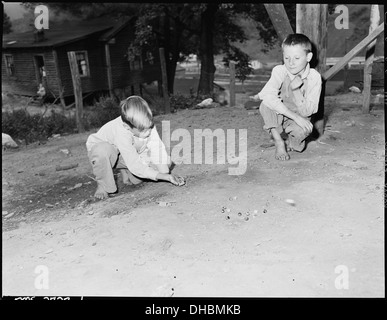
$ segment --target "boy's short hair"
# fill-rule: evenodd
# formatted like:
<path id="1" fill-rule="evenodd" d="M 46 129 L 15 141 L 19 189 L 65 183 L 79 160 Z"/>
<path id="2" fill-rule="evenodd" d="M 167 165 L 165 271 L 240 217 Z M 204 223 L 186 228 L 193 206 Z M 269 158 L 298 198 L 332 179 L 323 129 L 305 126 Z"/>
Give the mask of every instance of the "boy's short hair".
<path id="1" fill-rule="evenodd" d="M 136 128 L 141 131 L 154 127 L 153 119 L 153 115 L 151 110 L 148 104 L 142 97 L 138 96 L 131 96 L 126 99 L 120 102 L 121 118 L 123 122 L 127 124 L 131 129 Z"/>
<path id="2" fill-rule="evenodd" d="M 288 46 L 301 45 L 307 53 L 312 52 L 312 44 L 309 38 L 303 34 L 297 33 L 293 33 L 295 34 L 290 34 L 283 40 L 282 45 L 282 49 L 286 46 Z"/>

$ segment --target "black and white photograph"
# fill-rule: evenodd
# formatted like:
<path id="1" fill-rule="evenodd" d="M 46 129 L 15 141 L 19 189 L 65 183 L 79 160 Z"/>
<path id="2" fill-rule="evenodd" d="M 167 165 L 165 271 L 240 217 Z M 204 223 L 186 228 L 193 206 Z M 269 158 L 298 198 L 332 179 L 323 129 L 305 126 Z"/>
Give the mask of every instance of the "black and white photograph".
<path id="1" fill-rule="evenodd" d="M 227 3 L 13 2 L 3 1 L 2 82 L 2 299 L 23 300 L 43 299 L 62 300 L 97 298 L 169 298 L 162 304 L 148 303 L 139 313 L 155 319 L 159 316 L 198 318 L 202 315 L 239 315 L 244 307 L 228 300 L 215 304 L 165 305 L 166 301 L 184 298 L 385 298 L 385 105 L 384 4 L 256 3 Z"/>

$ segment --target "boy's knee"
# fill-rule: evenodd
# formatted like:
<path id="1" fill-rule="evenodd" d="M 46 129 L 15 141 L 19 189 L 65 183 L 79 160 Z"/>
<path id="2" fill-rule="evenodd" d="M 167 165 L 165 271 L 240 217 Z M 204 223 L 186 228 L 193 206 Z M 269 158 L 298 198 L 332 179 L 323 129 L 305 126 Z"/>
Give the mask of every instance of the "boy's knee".
<path id="1" fill-rule="evenodd" d="M 114 146 L 109 143 L 105 142 L 101 142 L 92 147 L 91 151 L 89 153 L 89 158 L 91 162 L 93 165 L 99 162 L 107 160 L 111 163 L 115 162 L 117 160 L 118 154 L 118 153 Z"/>
<path id="2" fill-rule="evenodd" d="M 270 133 L 271 129 L 278 129 L 279 132 L 282 132 L 282 122 L 283 120 L 282 115 L 279 115 L 274 111 L 268 107 L 262 102 L 259 109 L 264 122 L 264 124 L 263 129 L 269 133 Z"/>

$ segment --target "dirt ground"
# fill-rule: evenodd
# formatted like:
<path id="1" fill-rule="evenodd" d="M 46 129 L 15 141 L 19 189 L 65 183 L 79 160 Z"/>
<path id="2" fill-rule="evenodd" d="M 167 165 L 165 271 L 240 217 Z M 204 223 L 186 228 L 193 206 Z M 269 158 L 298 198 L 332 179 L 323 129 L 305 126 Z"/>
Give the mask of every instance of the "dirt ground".
<path id="1" fill-rule="evenodd" d="M 349 93 L 338 96 L 330 96 L 325 99 L 326 133 L 319 141 L 310 141 L 304 154 L 291 153 L 291 160 L 283 163 L 274 159 L 274 149 L 262 128 L 262 120 L 257 110 L 247 110 L 242 107 L 225 107 L 195 110 L 183 110 L 170 115 L 156 116 L 156 124 L 161 135 L 161 120 L 170 120 L 171 131 L 183 127 L 193 135 L 193 129 L 247 129 L 247 171 L 242 175 L 228 175 L 228 169 L 236 164 L 177 164 L 172 171 L 187 178 L 187 184 L 182 188 L 163 182 L 145 182 L 138 186 L 123 186 L 117 172 L 118 194 L 103 202 L 92 199 L 96 186 L 86 154 L 85 141 L 91 132 L 53 138 L 44 144 L 36 144 L 2 152 L 2 258 L 3 296 L 70 296 L 279 297 L 384 297 L 384 175 L 385 171 L 384 106 L 376 103 L 368 115 L 361 112 L 362 94 Z M 73 164 L 75 168 L 57 171 L 56 166 Z M 170 202 L 172 206 L 159 206 L 159 201 Z M 179 142 L 171 141 L 172 149 Z"/>

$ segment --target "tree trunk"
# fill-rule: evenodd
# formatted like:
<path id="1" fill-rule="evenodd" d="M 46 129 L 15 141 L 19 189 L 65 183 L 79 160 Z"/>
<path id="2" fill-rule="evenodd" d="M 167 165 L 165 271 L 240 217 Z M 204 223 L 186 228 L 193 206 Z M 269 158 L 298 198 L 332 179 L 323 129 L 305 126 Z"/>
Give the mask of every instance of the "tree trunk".
<path id="1" fill-rule="evenodd" d="M 214 3 L 208 3 L 205 11 L 201 15 L 201 26 L 200 43 L 199 54 L 201 63 L 200 80 L 199 79 L 198 94 L 201 95 L 208 95 L 213 93 L 213 88 L 214 74 L 216 69 L 214 63 L 214 59 L 213 36 L 215 15 L 218 9 L 218 5 Z"/>
<path id="2" fill-rule="evenodd" d="M 325 73 L 326 67 L 327 32 L 328 4 L 297 4 L 296 11 L 296 33 L 302 33 L 309 37 L 314 47 L 312 50 L 314 55 L 311 62 L 311 66 L 317 69 L 321 75 Z M 325 85 L 326 82 L 323 78 L 322 90 L 320 98 L 318 112 L 312 116 L 312 122 L 314 122 L 314 126 L 319 136 L 322 136 L 324 132 L 324 108 Z"/>
<path id="3" fill-rule="evenodd" d="M 173 21 L 174 23 L 173 27 L 174 33 L 173 31 L 172 37 L 173 39 L 171 43 L 172 47 L 171 52 L 171 58 L 170 63 L 168 67 L 168 90 L 170 94 L 173 94 L 174 90 L 174 82 L 176 73 L 176 69 L 180 53 L 180 44 L 182 33 L 183 27 L 180 25 L 178 21 Z"/>
<path id="4" fill-rule="evenodd" d="M 161 17 L 161 22 L 163 33 L 163 42 L 162 46 L 164 47 L 165 59 L 167 71 L 168 89 L 168 94 L 173 94 L 174 90 L 174 82 L 176 71 L 177 64 L 180 52 L 179 46 L 182 30 L 169 16 L 167 12 L 168 8 L 164 8 L 165 12 Z M 171 22 L 175 24 L 171 29 Z M 173 30 L 173 33 L 170 31 Z"/>

